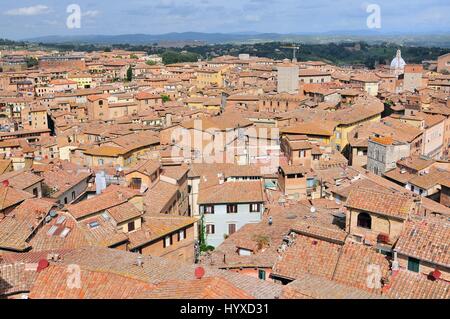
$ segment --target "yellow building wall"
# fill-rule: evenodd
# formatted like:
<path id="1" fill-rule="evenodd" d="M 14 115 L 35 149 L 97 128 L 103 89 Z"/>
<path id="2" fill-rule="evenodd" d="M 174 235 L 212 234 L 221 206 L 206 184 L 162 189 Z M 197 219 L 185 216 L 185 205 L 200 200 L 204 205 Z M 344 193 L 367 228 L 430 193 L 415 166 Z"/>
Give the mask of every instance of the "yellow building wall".
<path id="1" fill-rule="evenodd" d="M 190 102 L 186 105 L 191 108 L 195 108 L 199 109 L 203 108 L 203 103 L 200 103 Z"/>
<path id="2" fill-rule="evenodd" d="M 91 87 L 92 87 L 92 82 L 93 84 L 92 78 L 71 78 L 71 80 L 77 82 L 78 89 L 79 88 L 83 88 L 87 85 Z"/>
<path id="3" fill-rule="evenodd" d="M 381 118 L 381 114 L 377 114 L 376 116 L 357 122 L 353 123 L 350 125 L 339 125 L 335 131 L 340 133 L 340 138 L 337 138 L 337 133 L 333 136 L 335 144 L 340 146 L 341 151 L 349 144 L 348 139 L 348 134 L 357 126 L 364 123 L 369 122 L 380 122 Z"/>
<path id="4" fill-rule="evenodd" d="M 363 228 L 357 226 L 358 214 L 364 211 L 354 209 L 349 209 L 346 214 L 347 220 L 346 231 L 353 235 L 360 236 L 365 238 L 373 243 L 376 243 L 377 237 L 380 233 L 389 234 L 389 242 L 394 243 L 398 238 L 403 228 L 403 220 L 396 219 L 367 212 L 372 218 L 372 226 L 370 230 Z"/>
<path id="5" fill-rule="evenodd" d="M 365 84 L 364 88 L 367 93 L 372 96 L 377 96 L 378 94 L 378 83 L 365 83 Z"/>
<path id="6" fill-rule="evenodd" d="M 197 75 L 196 85 L 201 88 L 211 85 L 216 85 L 220 87 L 222 86 L 223 82 L 223 78 L 221 72 L 211 73 L 206 73 L 199 72 Z"/>
<path id="7" fill-rule="evenodd" d="M 45 111 L 41 111 L 37 112 L 33 112 L 31 113 L 32 119 L 32 129 L 47 129 L 48 127 L 47 116 L 47 112 Z"/>

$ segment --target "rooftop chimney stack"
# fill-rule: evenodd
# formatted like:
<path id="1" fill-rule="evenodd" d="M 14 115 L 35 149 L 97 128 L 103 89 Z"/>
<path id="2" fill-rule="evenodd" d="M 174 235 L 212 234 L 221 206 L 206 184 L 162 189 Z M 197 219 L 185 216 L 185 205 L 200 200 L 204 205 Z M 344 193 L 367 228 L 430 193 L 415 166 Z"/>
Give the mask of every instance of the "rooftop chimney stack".
<path id="1" fill-rule="evenodd" d="M 224 178 L 224 174 L 222 173 L 218 173 L 219 183 L 220 184 L 224 184 L 225 180 Z"/>
<path id="2" fill-rule="evenodd" d="M 141 255 L 140 254 L 137 258 L 137 265 L 138 267 L 142 267 L 143 265 L 143 260 Z"/>

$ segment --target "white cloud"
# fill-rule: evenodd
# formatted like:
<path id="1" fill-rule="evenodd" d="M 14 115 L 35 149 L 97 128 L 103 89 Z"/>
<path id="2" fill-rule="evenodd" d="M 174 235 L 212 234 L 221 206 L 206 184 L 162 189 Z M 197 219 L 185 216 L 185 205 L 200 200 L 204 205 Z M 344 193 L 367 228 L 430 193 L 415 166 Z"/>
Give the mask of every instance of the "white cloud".
<path id="1" fill-rule="evenodd" d="M 44 14 L 49 12 L 49 8 L 47 6 L 43 5 L 36 5 L 34 6 L 12 9 L 5 12 L 6 15 L 15 16 L 32 16 Z"/>
<path id="2" fill-rule="evenodd" d="M 90 10 L 85 12 L 84 13 L 83 11 L 82 16 L 86 17 L 90 17 L 92 18 L 98 16 L 100 12 L 97 10 Z"/>

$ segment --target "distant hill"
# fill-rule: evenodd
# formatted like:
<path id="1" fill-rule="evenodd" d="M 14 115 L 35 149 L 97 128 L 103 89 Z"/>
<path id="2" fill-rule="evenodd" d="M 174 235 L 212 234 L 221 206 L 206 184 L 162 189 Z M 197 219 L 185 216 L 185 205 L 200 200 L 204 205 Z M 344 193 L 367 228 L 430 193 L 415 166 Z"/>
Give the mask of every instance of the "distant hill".
<path id="1" fill-rule="evenodd" d="M 347 42 L 364 41 L 368 43 L 373 43 L 390 42 L 403 45 L 420 46 L 436 46 L 450 48 L 450 33 L 432 34 L 418 34 L 414 35 L 402 34 L 393 34 L 383 33 L 377 30 L 358 30 L 354 31 L 346 31 L 319 33 L 321 34 L 307 33 L 286 34 L 270 33 L 244 32 L 238 33 L 212 33 L 190 32 L 158 34 L 153 35 L 147 34 L 102 35 L 57 36 L 48 36 L 24 39 L 24 41 L 39 43 L 53 43 L 57 44 L 66 43 L 100 44 L 105 45 L 126 43 L 132 45 L 139 45 L 157 43 L 195 42 L 212 44 L 235 43 L 255 43 L 276 41 L 283 42 L 299 42 L 315 44 L 324 44 L 332 42 Z"/>
<path id="2" fill-rule="evenodd" d="M 141 34 L 108 35 L 95 35 L 73 36 L 49 36 L 26 39 L 24 41 L 46 43 L 83 43 L 106 44 L 128 43 L 131 44 L 146 44 L 163 41 L 166 42 L 171 41 L 175 42 L 180 41 L 195 41 L 211 43 L 221 43 L 239 41 L 248 41 L 254 38 L 262 38 L 268 40 L 274 40 L 281 39 L 283 36 L 279 34 L 272 33 L 262 34 L 243 34 L 233 33 L 235 34 L 215 33 L 183 32 L 185 33 L 169 33 L 157 35 Z"/>

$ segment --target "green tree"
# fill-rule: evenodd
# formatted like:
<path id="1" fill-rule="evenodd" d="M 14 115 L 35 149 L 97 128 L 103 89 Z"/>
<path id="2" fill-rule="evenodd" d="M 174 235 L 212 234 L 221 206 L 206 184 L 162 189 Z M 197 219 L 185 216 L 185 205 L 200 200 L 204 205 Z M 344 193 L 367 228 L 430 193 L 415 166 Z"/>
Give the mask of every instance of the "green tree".
<path id="1" fill-rule="evenodd" d="M 38 60 L 36 58 L 32 57 L 29 57 L 25 58 L 26 63 L 28 68 L 34 67 L 34 66 L 38 65 Z"/>
<path id="2" fill-rule="evenodd" d="M 161 96 L 163 103 L 165 103 L 171 101 L 171 98 L 167 95 L 161 95 Z"/>
<path id="3" fill-rule="evenodd" d="M 149 61 L 146 61 L 146 64 L 151 66 L 156 65 L 156 62 L 151 60 L 147 60 Z"/>
<path id="4" fill-rule="evenodd" d="M 213 246 L 207 244 L 206 233 L 206 226 L 204 221 L 204 217 L 203 214 L 200 220 L 200 228 L 199 233 L 200 231 L 199 238 L 200 248 L 200 252 L 204 252 L 211 251 L 215 249 Z"/>
<path id="5" fill-rule="evenodd" d="M 133 71 L 131 66 L 130 65 L 127 71 L 127 80 L 128 82 L 132 81 L 133 73 Z"/>
<path id="6" fill-rule="evenodd" d="M 161 55 L 162 57 L 164 65 L 165 64 L 171 64 L 185 62 L 195 62 L 199 59 L 199 54 L 191 52 L 179 52 L 171 50 L 165 52 Z"/>
<path id="7" fill-rule="evenodd" d="M 130 59 L 138 59 L 138 56 L 135 54 L 131 54 L 130 57 Z"/>

